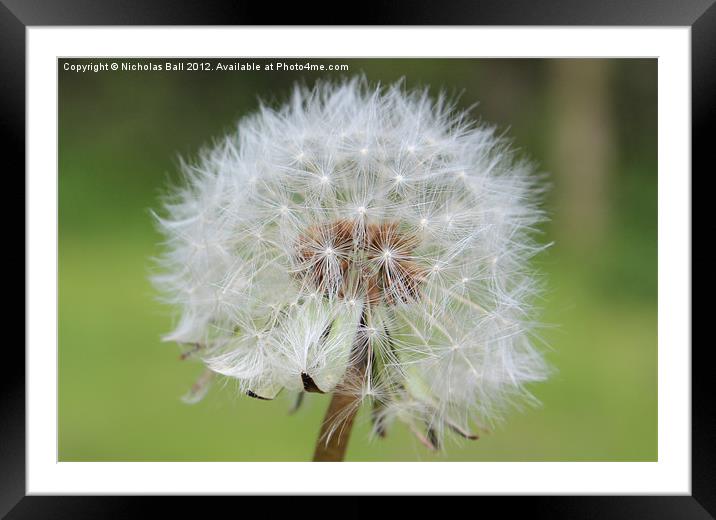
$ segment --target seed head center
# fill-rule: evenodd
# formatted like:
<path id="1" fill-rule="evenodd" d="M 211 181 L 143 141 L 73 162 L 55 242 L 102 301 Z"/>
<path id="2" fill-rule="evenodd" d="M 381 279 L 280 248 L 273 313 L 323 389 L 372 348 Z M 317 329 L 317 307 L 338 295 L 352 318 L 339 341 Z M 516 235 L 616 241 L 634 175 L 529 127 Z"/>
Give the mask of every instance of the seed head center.
<path id="1" fill-rule="evenodd" d="M 295 273 L 302 285 L 327 297 L 338 297 L 348 302 L 363 301 L 372 305 L 380 303 L 391 305 L 416 301 L 420 295 L 420 288 L 427 272 L 415 261 L 414 250 L 419 244 L 417 237 L 409 231 L 402 229 L 399 222 L 366 223 L 361 220 L 339 219 L 334 221 L 309 226 L 299 237 L 295 246 Z"/>

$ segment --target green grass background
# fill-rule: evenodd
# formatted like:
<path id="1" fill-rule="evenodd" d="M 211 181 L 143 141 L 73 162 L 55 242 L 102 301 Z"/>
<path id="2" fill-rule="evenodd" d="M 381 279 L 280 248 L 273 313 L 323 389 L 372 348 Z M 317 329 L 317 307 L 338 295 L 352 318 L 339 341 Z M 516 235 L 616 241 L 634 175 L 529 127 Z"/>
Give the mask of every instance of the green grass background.
<path id="1" fill-rule="evenodd" d="M 213 387 L 204 401 L 188 406 L 179 400 L 202 370 L 200 364 L 178 361 L 179 349 L 158 339 L 171 327 L 170 309 L 158 303 L 148 276 L 160 239 L 148 214 L 170 178 L 176 178 L 176 154 L 190 155 L 256 107 L 257 95 L 274 102 L 283 99 L 296 79 L 310 84 L 327 73 L 212 72 L 66 73 L 59 61 L 59 456 L 64 461 L 309 461 L 328 397 L 310 395 L 299 412 L 288 416 L 288 400 L 265 402 L 243 397 L 231 381 Z M 657 269 L 656 60 L 608 60 L 600 68 L 606 86 L 597 105 L 608 114 L 612 159 L 604 183 L 608 192 L 594 215 L 605 222 L 605 231 L 595 240 L 584 240 L 579 215 L 571 215 L 565 180 L 572 173 L 553 150 L 561 98 L 557 93 L 579 86 L 559 83 L 556 60 L 331 60 L 350 64 L 350 75 L 363 71 L 373 81 L 392 81 L 404 76 L 408 85 L 427 85 L 460 94 L 461 107 L 480 101 L 474 114 L 500 126 L 551 175 L 552 189 L 546 205 L 553 217 L 542 239 L 556 244 L 536 261 L 548 288 L 543 300 L 544 338 L 551 348 L 546 355 L 557 371 L 549 381 L 531 388 L 543 406 L 515 411 L 491 433 L 474 442 L 448 443 L 446 453 L 432 454 L 419 445 L 402 425 L 395 425 L 386 439 L 370 441 L 367 414 L 361 413 L 346 459 L 354 461 L 489 461 L 644 461 L 657 460 Z"/>

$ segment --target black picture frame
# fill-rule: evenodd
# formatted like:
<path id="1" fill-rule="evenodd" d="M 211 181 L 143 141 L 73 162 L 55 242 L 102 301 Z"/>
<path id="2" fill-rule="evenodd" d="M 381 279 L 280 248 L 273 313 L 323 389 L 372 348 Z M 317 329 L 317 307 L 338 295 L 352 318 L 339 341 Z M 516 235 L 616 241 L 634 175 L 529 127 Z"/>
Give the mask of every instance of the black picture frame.
<path id="1" fill-rule="evenodd" d="M 318 3 L 308 12 L 304 3 L 277 7 L 255 3 L 208 0 L 204 1 L 134 0 L 98 2 L 94 0 L 0 0 L 0 141 L 4 150 L 6 178 L 24 179 L 25 154 L 25 31 L 28 26 L 137 25 L 236 25 L 259 24 L 279 25 L 301 21 L 309 24 L 394 25 L 568 25 L 577 26 L 618 25 L 691 26 L 692 61 L 692 169 L 704 175 L 712 174 L 710 137 L 716 128 L 716 0 L 606 0 L 598 2 L 586 0 L 515 0 L 463 1 L 432 3 L 428 1 L 400 1 L 374 8 L 356 9 L 350 19 L 341 18 L 329 5 L 322 12 Z M 716 518 L 716 409 L 709 395 L 712 366 L 708 361 L 709 342 L 695 343 L 692 353 L 692 494 L 688 496 L 576 496 L 480 498 L 500 502 L 501 516 L 529 512 L 530 517 L 573 518 Z M 5 344 L 0 382 L 0 514 L 10 518 L 131 518 L 149 513 L 147 497 L 51 497 L 25 496 L 25 354 L 14 342 Z M 192 513 L 183 499 L 181 506 L 186 514 Z"/>

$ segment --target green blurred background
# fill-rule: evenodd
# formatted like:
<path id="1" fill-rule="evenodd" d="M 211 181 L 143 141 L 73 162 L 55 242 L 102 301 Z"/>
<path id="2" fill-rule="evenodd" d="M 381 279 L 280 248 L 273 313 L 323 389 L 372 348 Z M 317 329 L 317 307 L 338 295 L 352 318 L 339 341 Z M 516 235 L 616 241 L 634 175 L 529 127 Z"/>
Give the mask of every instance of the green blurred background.
<path id="1" fill-rule="evenodd" d="M 546 355 L 558 371 L 548 382 L 532 387 L 543 406 L 514 412 L 502 426 L 475 442 L 448 443 L 447 453 L 433 455 L 417 443 L 402 425 L 396 425 L 385 440 L 369 441 L 368 413 L 361 413 L 346 456 L 350 461 L 407 460 L 576 461 L 656 461 L 657 455 L 657 60 L 555 60 L 372 59 L 368 60 L 309 60 L 313 63 L 348 63 L 348 76 L 364 72 L 371 81 L 391 82 L 405 76 L 407 86 L 426 86 L 460 95 L 461 107 L 479 102 L 474 115 L 507 130 L 516 144 L 550 173 L 552 188 L 546 204 L 552 218 L 542 239 L 556 244 L 536 261 L 549 286 L 543 300 L 544 338 L 552 349 Z M 160 335 L 171 328 L 170 309 L 158 303 L 148 276 L 160 240 L 149 214 L 169 179 L 176 179 L 177 154 L 189 156 L 257 107 L 257 97 L 276 103 L 284 99 L 296 79 L 309 84 L 327 72 L 66 72 L 63 63 L 88 63 L 95 60 L 59 60 L 59 460 L 67 461 L 309 461 L 328 397 L 310 395 L 297 415 L 287 415 L 288 399 L 266 402 L 241 396 L 233 382 L 213 386 L 205 400 L 192 406 L 179 401 L 202 370 L 198 363 L 178 360 L 178 346 L 160 342 Z"/>

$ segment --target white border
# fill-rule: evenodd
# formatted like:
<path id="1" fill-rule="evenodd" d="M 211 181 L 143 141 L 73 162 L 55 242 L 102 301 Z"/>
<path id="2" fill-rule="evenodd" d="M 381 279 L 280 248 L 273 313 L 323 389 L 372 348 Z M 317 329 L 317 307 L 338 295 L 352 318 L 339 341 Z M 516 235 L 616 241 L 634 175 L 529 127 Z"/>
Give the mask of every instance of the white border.
<path id="1" fill-rule="evenodd" d="M 323 28 L 59 28 L 33 27 L 27 31 L 27 246 L 29 271 L 27 281 L 27 494 L 196 493 L 413 493 L 642 494 L 665 493 L 690 494 L 690 150 L 690 28 Z M 368 56 L 559 57 L 659 57 L 659 196 L 659 347 L 658 462 L 626 463 L 346 463 L 329 466 L 311 463 L 105 463 L 57 462 L 56 353 L 57 149 L 56 128 L 57 56 L 129 56 L 364 57 Z"/>

